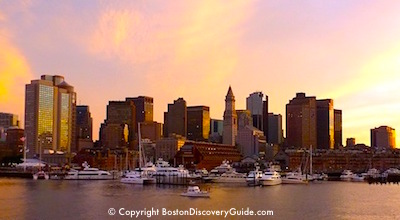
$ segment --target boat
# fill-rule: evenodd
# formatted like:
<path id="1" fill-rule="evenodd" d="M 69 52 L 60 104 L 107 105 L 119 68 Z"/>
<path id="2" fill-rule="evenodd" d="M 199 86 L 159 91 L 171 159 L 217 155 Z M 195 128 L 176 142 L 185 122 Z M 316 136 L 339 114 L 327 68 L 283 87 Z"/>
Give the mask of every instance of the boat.
<path id="1" fill-rule="evenodd" d="M 294 171 L 296 172 L 292 172 L 286 173 L 286 175 L 282 177 L 281 178 L 283 184 L 307 184 L 309 180 L 307 177 L 307 175 L 303 174 L 299 171 Z"/>
<path id="2" fill-rule="evenodd" d="M 343 181 L 351 181 L 353 176 L 353 172 L 350 170 L 344 170 L 340 176 L 340 179 Z"/>
<path id="3" fill-rule="evenodd" d="M 232 172 L 228 172 L 224 173 L 217 177 L 212 180 L 213 182 L 218 183 L 246 183 L 246 175 L 241 173 L 239 173 L 235 171 L 230 171 Z"/>
<path id="4" fill-rule="evenodd" d="M 276 171 L 274 170 L 268 170 L 264 172 L 263 171 L 261 178 L 259 179 L 260 185 L 265 186 L 269 186 L 278 185 L 282 183 L 281 175 Z"/>
<path id="5" fill-rule="evenodd" d="M 145 174 L 145 171 L 139 172 L 141 171 L 132 171 L 130 172 L 129 172 L 122 177 L 120 181 L 121 183 L 134 184 L 140 184 L 142 185 L 155 183 L 155 178 L 149 176 Z"/>
<path id="6" fill-rule="evenodd" d="M 256 170 L 252 171 L 250 171 L 246 178 L 246 181 L 249 186 L 260 185 L 260 179 L 262 178 L 263 172 L 259 170 L 258 171 L 258 167 Z"/>
<path id="7" fill-rule="evenodd" d="M 314 174 L 313 173 L 312 178 L 313 180 L 320 181 L 328 180 L 328 175 L 324 173 L 316 174 L 318 173 Z"/>
<path id="8" fill-rule="evenodd" d="M 138 123 L 138 129 L 139 149 L 139 168 L 134 170 L 135 171 L 126 172 L 124 176 L 122 177 L 120 181 L 121 183 L 132 184 L 139 184 L 143 185 L 146 184 L 155 183 L 156 181 L 153 175 L 155 171 L 155 169 L 153 165 L 147 164 L 145 169 L 143 171 L 142 168 L 142 164 L 145 160 L 145 156 L 143 151 L 142 148 L 141 140 L 140 123 Z"/>
<path id="9" fill-rule="evenodd" d="M 213 169 L 209 172 L 208 176 L 203 176 L 203 180 L 206 182 L 214 182 L 218 179 L 220 179 L 221 176 L 226 173 L 236 173 L 235 169 L 229 164 L 229 161 L 225 160 L 223 160 L 221 164 Z M 218 182 L 221 181 L 221 180 L 218 180 Z M 225 177 L 227 176 L 225 175 L 224 175 Z"/>
<path id="10" fill-rule="evenodd" d="M 366 176 L 367 179 L 373 179 L 380 178 L 381 176 L 380 171 L 374 168 L 372 168 L 368 170 Z"/>
<path id="11" fill-rule="evenodd" d="M 97 168 L 91 168 L 86 161 L 82 164 L 83 170 L 81 170 L 71 169 L 64 178 L 66 180 L 109 180 L 113 179 L 113 175 L 111 175 L 111 173 L 106 171 L 100 170 Z"/>
<path id="12" fill-rule="evenodd" d="M 184 168 L 183 165 L 179 165 L 179 168 L 171 167 L 169 163 L 165 161 L 161 158 L 159 158 L 156 162 L 154 175 L 157 176 L 172 176 L 180 178 L 192 178 L 192 176 L 187 169 Z"/>
<path id="13" fill-rule="evenodd" d="M 37 173 L 33 174 L 33 178 L 34 180 L 43 179 L 48 180 L 49 178 L 49 174 L 43 171 L 38 171 Z"/>
<path id="14" fill-rule="evenodd" d="M 204 198 L 208 198 L 210 197 L 210 193 L 207 191 L 201 191 L 199 187 L 197 186 L 189 186 L 186 192 L 182 193 L 181 192 L 181 196 L 191 197 Z"/>
<path id="15" fill-rule="evenodd" d="M 361 174 L 353 174 L 352 179 L 351 177 L 351 181 L 356 182 L 363 182 L 365 179 L 365 175 Z"/>

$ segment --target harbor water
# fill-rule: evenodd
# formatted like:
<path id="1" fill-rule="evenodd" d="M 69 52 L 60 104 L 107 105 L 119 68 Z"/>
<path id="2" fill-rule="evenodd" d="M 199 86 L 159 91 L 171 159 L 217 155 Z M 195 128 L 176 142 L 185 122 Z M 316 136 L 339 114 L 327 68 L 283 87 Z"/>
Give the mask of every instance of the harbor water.
<path id="1" fill-rule="evenodd" d="M 200 210 L 229 210 L 233 208 L 237 210 L 248 209 L 255 211 L 262 210 L 273 210 L 273 216 L 248 216 L 228 215 L 225 219 L 400 219 L 400 185 L 390 184 L 383 185 L 379 184 L 328 181 L 301 185 L 283 185 L 264 187 L 248 187 L 244 185 L 214 184 L 201 184 L 200 188 L 210 190 L 211 198 L 191 198 L 179 196 L 187 188 L 183 186 L 159 185 L 134 185 L 122 184 L 118 180 L 98 181 L 37 180 L 10 178 L 0 178 L 0 219 L 136 219 L 129 216 L 119 214 L 121 209 L 124 214 L 126 210 L 160 210 L 159 215 L 154 215 L 150 218 L 140 215 L 138 219 L 192 219 L 187 216 L 161 216 L 161 210 L 189 210 L 190 208 Z M 224 219 L 224 216 L 191 216 L 195 219 Z M 116 210 L 116 214 L 110 215 L 109 210 L 112 208 Z"/>

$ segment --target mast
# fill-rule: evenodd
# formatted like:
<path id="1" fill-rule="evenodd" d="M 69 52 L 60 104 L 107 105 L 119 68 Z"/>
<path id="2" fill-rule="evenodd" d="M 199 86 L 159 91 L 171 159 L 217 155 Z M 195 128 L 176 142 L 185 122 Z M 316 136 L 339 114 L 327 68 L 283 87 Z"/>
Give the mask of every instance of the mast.
<path id="1" fill-rule="evenodd" d="M 141 146 L 142 148 L 141 143 L 141 138 L 140 125 L 140 121 L 138 124 L 138 136 L 139 152 L 139 167 L 141 170 L 142 166 L 142 157 Z"/>
<path id="2" fill-rule="evenodd" d="M 310 174 L 311 176 L 313 171 L 312 170 L 313 163 L 312 165 L 312 145 L 310 145 Z"/>

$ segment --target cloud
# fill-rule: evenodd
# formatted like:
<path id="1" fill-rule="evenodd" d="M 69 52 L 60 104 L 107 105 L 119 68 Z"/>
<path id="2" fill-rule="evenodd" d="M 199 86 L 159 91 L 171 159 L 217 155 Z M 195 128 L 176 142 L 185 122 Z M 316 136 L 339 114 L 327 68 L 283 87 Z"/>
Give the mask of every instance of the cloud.
<path id="1" fill-rule="evenodd" d="M 23 117 L 24 102 L 23 104 L 24 96 L 24 84 L 28 82 L 31 77 L 30 68 L 25 58 L 17 47 L 9 40 L 11 36 L 5 28 L 0 28 L 0 46 L 1 50 L 0 57 L 0 107 L 1 111 L 9 111 L 7 112 L 18 114 L 21 120 Z M 6 18 L 0 13 L 1 20 L 6 20 Z"/>

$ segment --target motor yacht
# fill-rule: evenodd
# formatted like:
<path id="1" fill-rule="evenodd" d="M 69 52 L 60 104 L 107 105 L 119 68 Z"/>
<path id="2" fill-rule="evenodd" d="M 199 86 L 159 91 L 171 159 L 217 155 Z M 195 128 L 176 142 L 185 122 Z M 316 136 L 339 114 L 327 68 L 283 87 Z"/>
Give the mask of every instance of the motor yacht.
<path id="1" fill-rule="evenodd" d="M 241 173 L 239 173 L 235 171 L 230 171 L 232 172 L 227 172 L 222 174 L 219 176 L 214 178 L 212 181 L 216 183 L 246 183 L 246 175 Z"/>
<path id="2" fill-rule="evenodd" d="M 263 174 L 263 172 L 257 169 L 253 171 L 250 171 L 246 178 L 246 181 L 249 186 L 260 185 L 260 179 L 262 178 Z"/>
<path id="3" fill-rule="evenodd" d="M 156 182 L 155 178 L 151 177 L 145 173 L 147 172 L 145 171 L 132 171 L 127 173 L 120 179 L 121 183 L 134 184 L 140 184 L 142 185 L 155 183 Z"/>
<path id="4" fill-rule="evenodd" d="M 186 192 L 182 193 L 181 196 L 191 197 L 204 198 L 208 198 L 210 197 L 210 193 L 207 191 L 201 191 L 199 187 L 197 186 L 189 186 Z"/>
<path id="5" fill-rule="evenodd" d="M 351 181 L 356 182 L 363 182 L 365 179 L 365 175 L 361 174 L 353 174 L 351 180 Z"/>
<path id="6" fill-rule="evenodd" d="M 64 178 L 64 179 L 69 180 L 109 180 L 113 179 L 113 175 L 111 175 L 111 173 L 106 171 L 100 170 L 97 168 L 91 168 L 86 161 L 81 165 L 85 168 L 82 170 L 71 169 Z"/>
<path id="7" fill-rule="evenodd" d="M 280 174 L 277 171 L 273 170 L 268 170 L 264 172 L 263 171 L 261 178 L 259 179 L 260 185 L 267 186 L 269 186 L 278 185 L 282 183 L 282 179 Z"/>
<path id="8" fill-rule="evenodd" d="M 353 176 L 353 172 L 350 170 L 344 170 L 340 176 L 340 179 L 343 181 L 351 181 Z"/>
<path id="9" fill-rule="evenodd" d="M 294 171 L 296 172 L 292 172 L 286 173 L 286 175 L 282 177 L 281 177 L 283 185 L 284 184 L 307 184 L 309 180 L 308 176 L 304 174 L 303 174 L 299 171 Z"/>
<path id="10" fill-rule="evenodd" d="M 49 174 L 43 171 L 38 171 L 37 173 L 33 174 L 33 178 L 34 180 L 43 179 L 48 180 L 49 178 Z"/>

